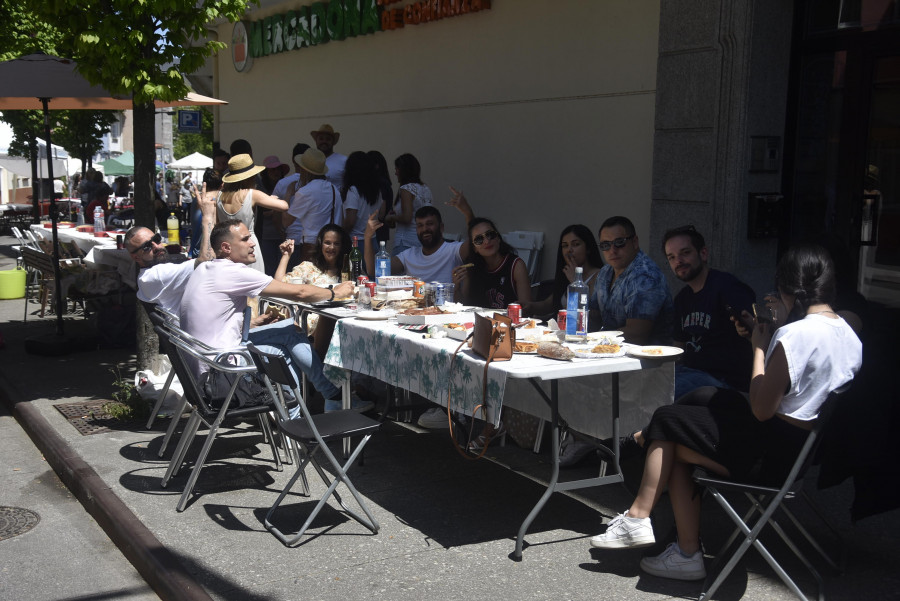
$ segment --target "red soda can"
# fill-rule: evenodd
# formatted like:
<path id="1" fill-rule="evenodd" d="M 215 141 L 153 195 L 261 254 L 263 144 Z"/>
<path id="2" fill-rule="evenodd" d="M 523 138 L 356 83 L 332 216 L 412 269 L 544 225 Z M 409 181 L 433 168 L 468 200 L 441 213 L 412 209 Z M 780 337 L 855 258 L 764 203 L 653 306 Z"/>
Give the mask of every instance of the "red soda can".
<path id="1" fill-rule="evenodd" d="M 376 293 L 375 291 L 377 283 L 375 282 L 367 281 L 363 284 L 369 289 L 370 293 L 370 296 L 374 301 Z"/>
<path id="2" fill-rule="evenodd" d="M 512 303 L 507 306 L 507 315 L 513 324 L 518 324 L 521 319 L 521 312 L 522 308 L 520 304 Z"/>
<path id="3" fill-rule="evenodd" d="M 558 326 L 561 331 L 566 331 L 567 311 L 565 310 L 559 310 L 557 318 L 557 322 Z"/>
<path id="4" fill-rule="evenodd" d="M 361 275 L 357 277 L 357 284 L 359 287 L 363 286 L 367 281 L 368 283 L 368 277 L 364 275 Z"/>

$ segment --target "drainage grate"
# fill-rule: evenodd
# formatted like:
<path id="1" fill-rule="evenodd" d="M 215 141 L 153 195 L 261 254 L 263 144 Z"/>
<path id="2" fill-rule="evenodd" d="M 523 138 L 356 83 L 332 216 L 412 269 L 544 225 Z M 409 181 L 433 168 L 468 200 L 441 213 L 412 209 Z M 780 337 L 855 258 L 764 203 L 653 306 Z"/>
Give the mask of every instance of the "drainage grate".
<path id="1" fill-rule="evenodd" d="M 89 435 L 103 433 L 115 430 L 132 429 L 139 423 L 132 421 L 123 421 L 104 412 L 103 406 L 113 401 L 105 400 L 59 404 L 53 406 L 83 435 Z"/>
<path id="2" fill-rule="evenodd" d="M 22 534 L 33 528 L 40 521 L 40 517 L 37 513 L 27 509 L 12 507 L 0 506 L 0 541 Z"/>

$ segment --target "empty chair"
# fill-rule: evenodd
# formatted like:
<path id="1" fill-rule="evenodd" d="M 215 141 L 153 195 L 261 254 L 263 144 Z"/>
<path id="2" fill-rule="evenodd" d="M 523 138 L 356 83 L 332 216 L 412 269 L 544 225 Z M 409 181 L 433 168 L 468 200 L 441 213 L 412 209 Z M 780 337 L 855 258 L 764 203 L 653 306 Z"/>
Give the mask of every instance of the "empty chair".
<path id="1" fill-rule="evenodd" d="M 704 486 L 737 527 L 717 555 L 716 561 L 705 582 L 699 600 L 710 599 L 750 547 L 755 547 L 787 586 L 801 599 L 808 599 L 797 585 L 761 542 L 758 535 L 769 524 L 816 579 L 819 590 L 818 599 L 824 599 L 822 592 L 823 580 L 811 562 L 805 557 L 776 520 L 779 511 L 785 515 L 832 569 L 838 570 L 838 565 L 794 516 L 784 502 L 799 496 L 806 498 L 806 494 L 802 490 L 802 479 L 814 456 L 824 424 L 833 412 L 839 396 L 847 387 L 837 391 L 832 392 L 826 401 L 788 475 L 780 487 L 766 486 L 752 483 L 738 482 L 714 475 L 700 468 L 696 468 L 693 478 L 697 484 Z M 742 492 L 751 503 L 750 511 L 742 518 L 724 496 L 722 492 Z M 729 556 L 728 551 L 742 533 L 743 538 Z M 826 524 L 839 539 L 837 532 L 826 521 Z M 728 559 L 721 571 L 716 568 Z M 763 463 L 761 474 L 766 470 Z"/>
<path id="2" fill-rule="evenodd" d="M 351 481 L 347 472 L 357 459 L 374 431 L 380 427 L 380 422 L 350 410 L 311 415 L 301 394 L 293 374 L 283 356 L 263 352 L 250 343 L 248 348 L 271 393 L 280 395 L 283 386 L 290 388 L 299 401 L 302 417 L 294 419 L 288 419 L 279 402 L 279 428 L 285 436 L 299 443 L 304 451 L 304 455 L 295 472 L 265 517 L 264 524 L 284 545 L 291 546 L 296 545 L 332 494 L 345 512 L 373 532 L 377 533 L 380 527 Z M 299 531 L 292 535 L 284 534 L 271 523 L 272 516 L 296 482 L 303 476 L 307 463 L 311 463 L 328 488 L 309 515 Z M 363 437 L 342 466 L 326 443 L 358 435 Z M 346 506 L 336 490 L 339 483 L 344 483 L 359 505 L 365 515 L 360 515 Z M 331 480 L 318 462 L 317 455 L 323 455 L 335 472 L 335 477 Z"/>
<path id="3" fill-rule="evenodd" d="M 273 408 L 274 398 L 269 398 L 269 403 L 243 407 L 236 403 L 236 391 L 241 377 L 247 374 L 256 374 L 256 369 L 243 349 L 216 350 L 212 353 L 190 342 L 183 333 L 172 325 L 154 327 L 156 332 L 169 348 L 169 356 L 174 370 L 182 385 L 186 402 L 192 406 L 192 411 L 161 484 L 165 488 L 172 476 L 176 475 L 184 461 L 187 451 L 201 424 L 208 426 L 207 438 L 194 464 L 192 472 L 177 505 L 177 511 L 183 511 L 223 420 L 235 418 L 245 419 L 254 416 L 258 418 L 261 428 L 271 447 L 277 470 L 282 470 L 281 460 L 274 441 L 266 414 Z M 226 374 L 233 380 L 219 408 L 213 407 L 196 378 L 191 364 L 200 362 L 206 365 L 210 371 Z M 247 364 L 239 366 L 223 362 L 234 357 L 241 357 Z"/>
<path id="4" fill-rule="evenodd" d="M 512 231 L 502 235 L 503 239 L 515 249 L 519 257 L 525 261 L 531 283 L 535 283 L 539 272 L 544 241 L 544 236 L 543 232 L 518 231 Z"/>

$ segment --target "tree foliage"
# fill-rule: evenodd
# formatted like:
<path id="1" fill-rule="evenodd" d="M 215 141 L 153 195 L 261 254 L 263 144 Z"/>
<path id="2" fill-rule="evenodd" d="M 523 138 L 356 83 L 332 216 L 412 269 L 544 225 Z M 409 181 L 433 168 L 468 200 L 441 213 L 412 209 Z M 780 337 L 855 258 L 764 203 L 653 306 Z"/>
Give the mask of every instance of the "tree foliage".
<path id="1" fill-rule="evenodd" d="M 0 62 L 16 58 L 20 56 L 37 52 L 44 52 L 48 54 L 55 54 L 57 44 L 62 40 L 62 32 L 58 29 L 25 7 L 22 3 L 11 0 L 0 1 L 0 23 L 4 24 L 0 29 Z"/>
<path id="2" fill-rule="evenodd" d="M 201 109 L 201 133 L 185 133 L 179 132 L 176 127 L 173 137 L 173 156 L 177 160 L 193 153 L 198 152 L 206 156 L 211 157 L 213 152 L 213 132 L 214 120 L 212 111 L 203 107 L 182 107 L 186 109 Z"/>
<path id="3" fill-rule="evenodd" d="M 118 111 L 65 110 L 54 112 L 57 124 L 52 133 L 53 142 L 61 146 L 71 155 L 81 160 L 83 168 L 90 163 L 90 159 L 103 148 L 102 136 L 109 131 L 118 118 Z"/>

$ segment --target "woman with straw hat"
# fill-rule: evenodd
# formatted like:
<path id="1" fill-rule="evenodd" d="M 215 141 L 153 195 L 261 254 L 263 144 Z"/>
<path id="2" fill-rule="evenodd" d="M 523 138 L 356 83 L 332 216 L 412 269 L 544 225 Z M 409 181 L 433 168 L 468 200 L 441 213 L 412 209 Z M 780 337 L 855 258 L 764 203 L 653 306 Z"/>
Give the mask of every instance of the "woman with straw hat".
<path id="1" fill-rule="evenodd" d="M 217 208 L 217 223 L 229 219 L 238 219 L 246 225 L 250 232 L 254 232 L 254 208 L 258 206 L 268 209 L 283 211 L 288 210 L 288 202 L 271 196 L 255 188 L 256 176 L 266 167 L 254 165 L 252 159 L 249 154 L 239 154 L 232 157 L 228 162 L 228 170 L 222 178 L 223 185 L 216 202 Z M 251 266 L 261 272 L 265 272 L 263 258 L 258 254 L 256 260 Z M 258 241 L 253 233 L 252 240 L 258 248 Z"/>

